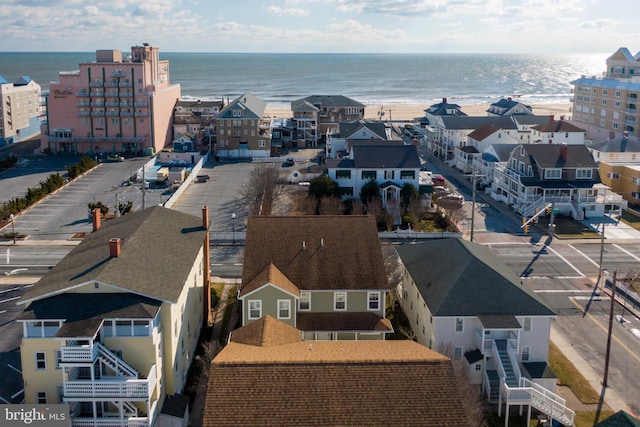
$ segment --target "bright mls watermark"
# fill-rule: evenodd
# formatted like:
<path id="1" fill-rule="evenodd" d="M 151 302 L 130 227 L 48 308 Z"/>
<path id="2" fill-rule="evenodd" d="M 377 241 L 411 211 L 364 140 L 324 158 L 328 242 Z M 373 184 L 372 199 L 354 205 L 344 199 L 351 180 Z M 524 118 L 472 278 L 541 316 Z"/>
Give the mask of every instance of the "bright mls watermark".
<path id="1" fill-rule="evenodd" d="M 48 405 L 44 404 L 34 405 L 25 404 L 23 405 L 1 405 L 0 414 L 0 426 L 23 426 L 27 425 L 34 426 L 61 427 L 68 427 L 71 425 L 69 411 L 69 405 L 62 404 Z"/>

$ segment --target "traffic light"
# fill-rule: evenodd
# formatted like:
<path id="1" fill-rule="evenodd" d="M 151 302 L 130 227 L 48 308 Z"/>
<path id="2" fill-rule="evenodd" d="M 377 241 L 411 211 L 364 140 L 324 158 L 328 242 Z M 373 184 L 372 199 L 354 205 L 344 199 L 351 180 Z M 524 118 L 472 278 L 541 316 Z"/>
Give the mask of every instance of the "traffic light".
<path id="1" fill-rule="evenodd" d="M 525 225 L 524 226 L 524 233 L 527 234 L 529 233 L 529 225 L 527 224 Z"/>
<path id="2" fill-rule="evenodd" d="M 545 207 L 545 211 L 547 215 L 550 215 L 552 211 L 552 207 L 550 204 Z"/>

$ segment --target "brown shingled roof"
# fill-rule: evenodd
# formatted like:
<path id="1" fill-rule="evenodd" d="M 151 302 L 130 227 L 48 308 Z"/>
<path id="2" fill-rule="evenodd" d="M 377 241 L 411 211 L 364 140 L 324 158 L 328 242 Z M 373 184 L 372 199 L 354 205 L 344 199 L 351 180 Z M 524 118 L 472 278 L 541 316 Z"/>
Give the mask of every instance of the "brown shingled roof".
<path id="1" fill-rule="evenodd" d="M 240 298 L 268 283 L 270 283 L 279 288 L 299 297 L 300 291 L 274 264 L 270 263 L 250 281 L 243 286 L 240 292 Z"/>
<path id="2" fill-rule="evenodd" d="M 306 313 L 302 312 L 298 312 L 296 318 L 296 324 L 299 329 L 305 331 L 375 331 L 392 332 L 393 328 L 389 319 L 383 318 L 373 313 L 361 312 L 312 312 Z"/>
<path id="3" fill-rule="evenodd" d="M 302 334 L 300 330 L 296 328 L 267 315 L 236 330 L 232 333 L 231 342 L 255 346 L 266 346 L 279 345 L 302 341 Z"/>
<path id="4" fill-rule="evenodd" d="M 477 141 L 482 141 L 489 136 L 500 130 L 501 129 L 491 124 L 486 123 L 481 126 L 473 131 L 474 132 L 469 133 L 468 137 L 473 139 Z"/>
<path id="5" fill-rule="evenodd" d="M 225 347 L 212 362 L 203 425 L 210 426 L 343 426 L 349 425 L 462 427 L 471 425 L 462 408 L 462 398 L 450 359 L 414 342 L 408 341 L 341 341 L 301 342 L 269 347 L 255 347 L 232 342 Z"/>
<path id="6" fill-rule="evenodd" d="M 585 130 L 574 125 L 564 120 L 552 120 L 540 125 L 534 126 L 533 129 L 537 131 L 546 133 L 551 132 L 585 132 Z"/>
<path id="7" fill-rule="evenodd" d="M 292 282 L 301 290 L 323 290 L 342 289 L 347 290 L 370 289 L 388 289 L 388 285 L 375 218 L 367 215 L 333 216 L 252 216 L 248 218 L 242 280 L 243 285 L 247 285 L 267 266 L 272 263 Z"/>

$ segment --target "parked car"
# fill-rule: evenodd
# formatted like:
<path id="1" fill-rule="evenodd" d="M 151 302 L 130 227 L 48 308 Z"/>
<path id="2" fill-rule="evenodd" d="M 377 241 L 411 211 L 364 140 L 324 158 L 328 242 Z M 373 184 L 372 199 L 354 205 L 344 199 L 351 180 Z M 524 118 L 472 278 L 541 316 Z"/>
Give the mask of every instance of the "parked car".
<path id="1" fill-rule="evenodd" d="M 282 165 L 283 167 L 287 167 L 294 166 L 295 164 L 295 160 L 291 157 L 290 157 L 286 159 L 286 160 Z"/>
<path id="2" fill-rule="evenodd" d="M 110 156 L 106 159 L 110 162 L 123 162 L 124 160 L 124 156 L 117 154 L 115 155 Z"/>

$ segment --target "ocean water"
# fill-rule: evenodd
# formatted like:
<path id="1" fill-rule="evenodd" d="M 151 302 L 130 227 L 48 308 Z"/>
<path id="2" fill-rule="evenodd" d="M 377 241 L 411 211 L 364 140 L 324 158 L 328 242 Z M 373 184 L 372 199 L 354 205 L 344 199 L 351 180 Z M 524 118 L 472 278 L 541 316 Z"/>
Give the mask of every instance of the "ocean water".
<path id="1" fill-rule="evenodd" d="M 250 92 L 276 106 L 289 105 L 292 100 L 311 95 L 344 95 L 368 105 L 430 105 L 444 98 L 461 105 L 487 104 L 508 96 L 516 96 L 523 102 L 531 104 L 570 102 L 570 82 L 582 75 L 601 75 L 605 68 L 605 60 L 609 54 L 570 54 L 566 55 L 502 54 L 296 54 L 254 53 L 169 53 L 160 51 L 160 57 L 170 61 L 170 81 L 181 85 L 183 98 L 232 99 L 246 92 Z M 95 61 L 95 53 L 0 53 L 0 74 L 11 83 L 23 75 L 28 75 L 47 90 L 50 82 L 58 80 L 58 72 L 77 70 L 79 63 Z"/>

